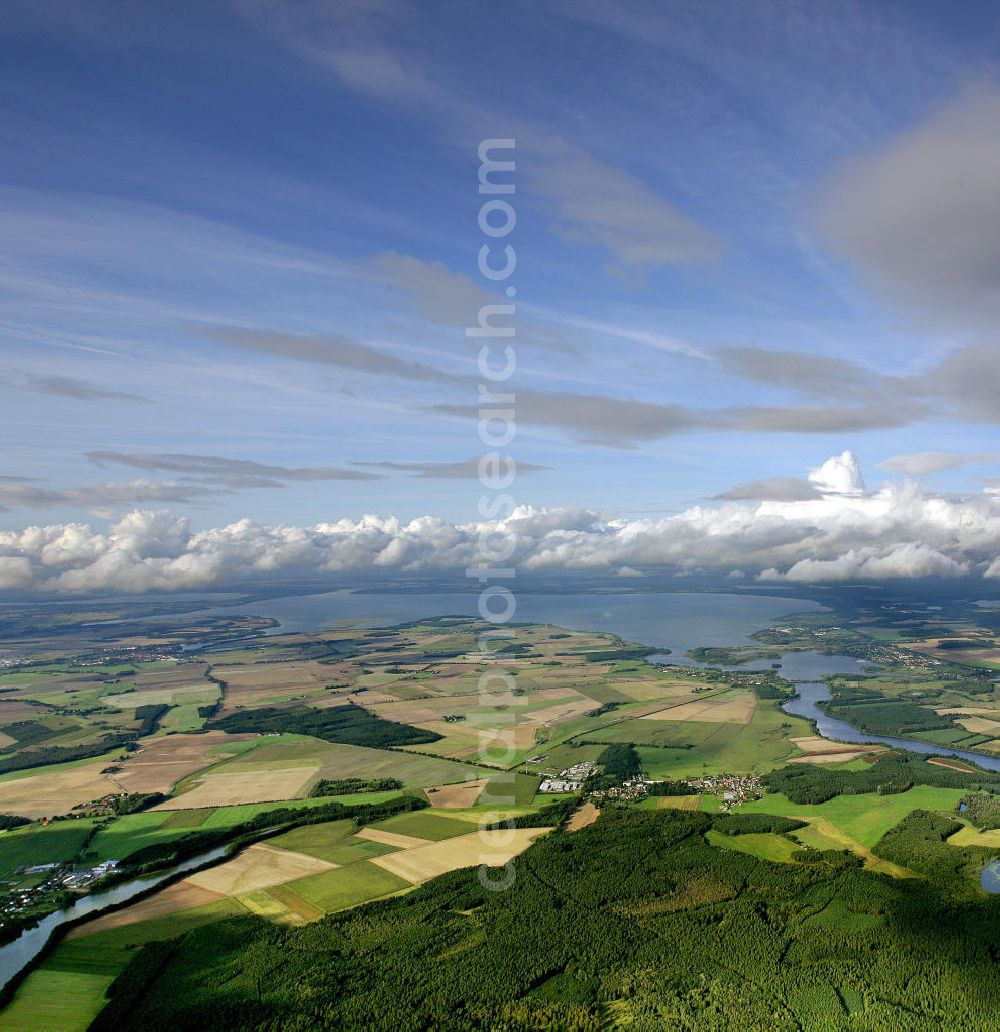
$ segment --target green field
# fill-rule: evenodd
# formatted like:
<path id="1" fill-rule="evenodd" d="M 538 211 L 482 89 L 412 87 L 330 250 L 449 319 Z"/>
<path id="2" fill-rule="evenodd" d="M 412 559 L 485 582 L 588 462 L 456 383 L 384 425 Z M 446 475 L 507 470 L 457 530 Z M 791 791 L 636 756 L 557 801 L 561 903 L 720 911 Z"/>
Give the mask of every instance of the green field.
<path id="1" fill-rule="evenodd" d="M 286 888 L 327 912 L 331 912 L 354 906 L 360 903 L 410 888 L 410 883 L 367 861 L 360 861 L 340 868 L 287 883 Z"/>
<path id="2" fill-rule="evenodd" d="M 711 844 L 718 847 L 742 852 L 760 859 L 778 862 L 792 862 L 792 854 L 800 847 L 782 835 L 768 834 L 726 835 L 713 830 L 706 833 L 706 838 Z"/>
<path id="3" fill-rule="evenodd" d="M 103 971 L 88 958 L 85 970 L 76 970 L 60 966 L 73 961 L 54 956 L 30 974 L 18 990 L 14 999 L 0 1014 L 0 1030 L 12 1032 L 84 1032 L 89 1022 L 106 1004 L 105 991 L 128 960 L 116 964 L 109 962 Z"/>
<path id="4" fill-rule="evenodd" d="M 768 793 L 763 799 L 752 801 L 741 807 L 739 812 L 777 814 L 786 816 L 823 817 L 861 845 L 870 848 L 905 816 L 916 808 L 953 813 L 963 793 L 960 789 L 946 789 L 919 785 L 904 793 L 882 796 L 873 793 L 837 796 L 819 805 L 810 806 L 792 803 L 785 795 Z"/>
<path id="5" fill-rule="evenodd" d="M 283 735 L 277 738 L 256 740 L 262 744 L 250 752 L 237 756 L 214 767 L 213 772 L 283 769 L 303 762 L 318 763 L 318 777 L 332 779 L 349 777 L 364 778 L 394 777 L 409 787 L 423 787 L 460 782 L 486 776 L 495 772 L 472 765 L 423 755 L 413 751 L 378 749 L 342 744 L 329 743 L 305 736 Z"/>
<path id="6" fill-rule="evenodd" d="M 75 857 L 92 831 L 94 824 L 93 820 L 82 818 L 73 820 L 56 822 L 44 827 L 30 826 L 0 833 L 0 878 L 10 878 L 19 867 L 69 861 Z"/>
<path id="7" fill-rule="evenodd" d="M 83 1032 L 106 1003 L 105 990 L 130 961 L 139 947 L 148 942 L 178 937 L 198 926 L 247 913 L 235 900 L 223 900 L 138 924 L 105 931 L 94 935 L 62 942 L 20 986 L 10 1004 L 0 1012 L 0 1032 Z"/>
<path id="8" fill-rule="evenodd" d="M 358 829 L 352 820 L 343 820 L 296 828 L 284 834 L 268 840 L 269 845 L 312 856 L 341 866 L 394 851 L 395 847 L 376 842 L 353 838 Z"/>
<path id="9" fill-rule="evenodd" d="M 535 797 L 540 782 L 538 778 L 528 774 L 516 773 L 512 777 L 509 773 L 493 778 L 484 789 L 480 797 L 485 803 L 492 799 L 495 805 L 503 804 L 524 805 L 531 804 Z"/>
<path id="10" fill-rule="evenodd" d="M 469 822 L 426 811 L 400 814 L 374 825 L 377 829 L 405 835 L 437 841 L 469 833 L 476 829 Z"/>
<path id="11" fill-rule="evenodd" d="M 379 802 L 398 796 L 399 792 L 368 793 L 369 798 L 354 796 L 325 797 L 230 806 L 206 809 L 172 811 L 154 810 L 117 818 L 106 828 L 99 831 L 88 847 L 87 858 L 95 863 L 109 859 L 120 859 L 132 852 L 146 846 L 179 838 L 197 830 L 214 830 L 230 828 L 263 813 L 286 808 L 305 810 L 325 805 L 332 801 L 342 801 L 348 803 Z"/>

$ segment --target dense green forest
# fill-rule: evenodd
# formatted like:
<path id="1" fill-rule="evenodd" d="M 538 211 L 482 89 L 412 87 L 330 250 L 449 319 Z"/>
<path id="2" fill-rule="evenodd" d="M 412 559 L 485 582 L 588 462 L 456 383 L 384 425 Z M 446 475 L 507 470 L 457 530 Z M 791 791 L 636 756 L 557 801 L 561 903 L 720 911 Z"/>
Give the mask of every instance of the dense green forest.
<path id="1" fill-rule="evenodd" d="M 135 711 L 135 719 L 139 720 L 140 724 L 136 733 L 141 737 L 152 734 L 157 730 L 161 718 L 172 708 L 165 704 L 151 704 L 137 707 Z"/>
<path id="2" fill-rule="evenodd" d="M 765 774 L 761 780 L 772 791 L 784 793 L 791 801 L 800 804 L 819 804 L 838 795 L 872 792 L 891 794 L 905 791 L 915 785 L 926 785 L 945 788 L 978 789 L 1000 792 L 1000 774 L 983 771 L 967 773 L 929 763 L 926 758 L 911 753 L 893 752 L 882 756 L 865 770 L 842 770 L 807 764 L 789 765 Z"/>
<path id="3" fill-rule="evenodd" d="M 713 817 L 700 813 L 610 808 L 596 824 L 574 833 L 552 831 L 518 859 L 514 884 L 502 893 L 487 892 L 472 869 L 442 876 L 409 894 L 334 915 L 300 929 L 287 929 L 247 916 L 193 931 L 177 941 L 145 947 L 113 986 L 109 1004 L 93 1027 L 97 1030 L 224 1029 L 596 1029 L 613 1025 L 701 1030 L 1000 1029 L 1000 980 L 997 973 L 1000 897 L 956 893 L 933 877 L 896 880 L 864 870 L 857 859 L 817 852 L 810 864 L 777 864 L 706 844 Z M 912 859 L 910 846 L 939 831 L 919 822 L 888 843 L 885 851 Z"/>
<path id="4" fill-rule="evenodd" d="M 601 772 L 588 780 L 588 788 L 603 788 L 620 784 L 624 781 L 637 777 L 642 770 L 640 757 L 633 745 L 614 743 L 606 747 L 596 759 Z"/>
<path id="5" fill-rule="evenodd" d="M 53 746 L 28 749 L 0 759 L 0 774 L 89 758 L 101 755 L 116 748 L 134 748 L 137 735 L 126 733 L 108 733 L 94 741 L 74 746 Z"/>
<path id="6" fill-rule="evenodd" d="M 976 827 L 987 830 L 1000 828 L 1000 800 L 997 796 L 983 793 L 974 793 L 962 799 L 960 808 L 968 820 Z"/>
<path id="7" fill-rule="evenodd" d="M 363 707 L 350 703 L 346 705 L 322 709 L 305 706 L 286 708 L 270 707 L 242 710 L 212 722 L 211 728 L 229 732 L 292 733 L 312 736 L 332 743 L 347 744 L 376 748 L 429 743 L 440 740 L 442 736 L 430 731 L 382 719 Z"/>
<path id="8" fill-rule="evenodd" d="M 833 716 L 845 720 L 861 730 L 875 734 L 910 734 L 917 732 L 946 729 L 955 726 L 954 718 L 946 715 L 940 715 L 931 707 L 904 700 L 887 699 L 885 695 L 859 685 L 839 681 L 832 684 L 833 698 L 819 705 Z"/>
<path id="9" fill-rule="evenodd" d="M 925 811 L 917 810 L 908 815 L 882 838 L 875 848 L 876 854 L 886 859 L 949 885 L 955 893 L 975 895 L 980 872 L 996 855 L 996 850 L 982 847 L 958 847 L 946 841 L 964 826 L 962 822 Z"/>
<path id="10" fill-rule="evenodd" d="M 732 813 L 734 814 L 721 814 L 715 817 L 713 823 L 714 830 L 727 835 L 758 834 L 783 834 L 803 828 L 807 825 L 802 821 L 778 815 Z"/>
<path id="11" fill-rule="evenodd" d="M 354 777 L 341 779 L 320 779 L 312 788 L 309 793 L 309 797 L 319 797 L 359 793 L 398 790 L 403 788 L 403 783 L 395 778 L 381 778 L 367 779 Z"/>

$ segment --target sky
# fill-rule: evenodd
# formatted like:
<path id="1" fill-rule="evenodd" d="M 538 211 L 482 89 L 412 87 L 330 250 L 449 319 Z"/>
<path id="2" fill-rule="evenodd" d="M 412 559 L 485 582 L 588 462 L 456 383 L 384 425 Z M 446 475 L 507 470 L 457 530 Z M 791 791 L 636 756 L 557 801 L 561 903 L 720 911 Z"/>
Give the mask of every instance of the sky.
<path id="1" fill-rule="evenodd" d="M 0 341 L 6 361 L 0 391 L 0 591 L 180 588 L 220 582 L 240 571 L 462 568 L 479 532 L 478 342 L 465 336 L 481 305 L 508 301 L 480 272 L 478 146 L 483 139 L 513 138 L 516 360 L 515 516 L 526 566 L 595 566 L 631 575 L 657 563 L 792 580 L 1000 574 L 1000 368 L 995 360 L 1000 264 L 1000 11 L 988 3 L 655 2 L 404 0 L 173 0 L 8 0 L 0 11 Z"/>

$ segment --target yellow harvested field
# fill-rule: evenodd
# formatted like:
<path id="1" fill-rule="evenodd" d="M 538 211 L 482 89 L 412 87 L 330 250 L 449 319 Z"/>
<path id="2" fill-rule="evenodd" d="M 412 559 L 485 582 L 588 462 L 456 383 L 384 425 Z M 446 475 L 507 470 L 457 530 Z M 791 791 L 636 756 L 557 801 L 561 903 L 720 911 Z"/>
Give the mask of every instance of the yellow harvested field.
<path id="1" fill-rule="evenodd" d="M 483 864 L 494 867 L 501 866 L 525 850 L 537 838 L 550 829 L 521 829 L 476 833 L 413 847 L 379 857 L 371 858 L 365 862 L 373 863 L 415 885 L 447 872 Z"/>
<path id="2" fill-rule="evenodd" d="M 216 687 L 212 683 L 204 681 L 179 684 L 168 684 L 163 687 L 140 691 L 133 691 L 103 696 L 100 701 L 103 705 L 112 709 L 129 710 L 146 705 L 169 704 L 181 704 L 204 700 L 218 694 Z"/>
<path id="3" fill-rule="evenodd" d="M 96 918 L 74 928 L 67 934 L 67 939 L 81 938 L 111 929 L 123 927 L 220 900 L 224 895 L 194 885 L 185 880 L 170 885 L 151 896 L 120 910 Z"/>
<path id="4" fill-rule="evenodd" d="M 380 718 L 406 724 L 425 724 L 442 720 L 445 714 L 463 714 L 482 707 L 482 701 L 480 695 L 438 697 L 413 701 L 395 701 L 384 703 L 372 703 L 371 691 L 349 696 L 357 704 L 366 706 L 377 705 L 377 713 Z"/>
<path id="5" fill-rule="evenodd" d="M 981 831 L 973 827 L 966 826 L 947 839 L 949 844 L 957 846 L 979 846 L 991 848 L 1000 848 L 1000 829 Z"/>
<path id="6" fill-rule="evenodd" d="M 689 698 L 691 694 L 691 682 L 673 682 L 660 679 L 622 680 L 611 678 L 606 683 L 614 688 L 614 690 L 638 702 L 652 701 L 679 698 Z"/>
<path id="7" fill-rule="evenodd" d="M 885 747 L 878 745 L 851 745 L 833 741 L 817 736 L 808 736 L 790 739 L 805 755 L 793 757 L 789 762 L 802 763 L 833 763 L 848 762 L 855 759 L 885 751 Z"/>
<path id="8" fill-rule="evenodd" d="M 580 830 L 595 823 L 600 814 L 599 810 L 592 802 L 588 801 L 580 806 L 571 816 L 565 826 L 565 830 L 570 833 Z"/>
<path id="9" fill-rule="evenodd" d="M 358 832 L 354 837 L 404 849 L 428 844 L 431 840 L 365 827 Z"/>
<path id="10" fill-rule="evenodd" d="M 182 778 L 229 755 L 223 751 L 213 752 L 219 745 L 234 744 L 256 736 L 249 734 L 230 735 L 220 731 L 212 731 L 202 734 L 177 734 L 143 741 L 141 748 L 131 755 L 113 779 L 129 792 L 169 792 L 173 785 Z"/>
<path id="11" fill-rule="evenodd" d="M 995 735 L 1000 734 L 1000 724 L 995 720 L 986 719 L 982 717 L 974 716 L 976 717 L 967 717 L 956 721 L 968 730 L 976 734 Z"/>
<path id="12" fill-rule="evenodd" d="M 950 708 L 940 708 L 934 711 L 940 715 L 973 716 L 981 716 L 990 717 L 1000 721 L 1000 710 L 980 707 L 952 707 Z"/>
<path id="13" fill-rule="evenodd" d="M 277 770 L 245 770 L 229 773 L 206 774 L 201 782 L 190 791 L 159 805 L 156 810 L 173 810 L 206 808 L 259 802 L 276 801 L 298 798 L 317 774 L 318 765 Z"/>
<path id="14" fill-rule="evenodd" d="M 119 790 L 100 772 L 107 764 L 106 759 L 67 769 L 35 774 L 0 782 L 0 812 L 33 818 L 37 818 L 68 814 L 75 805 L 87 803 Z"/>
<path id="15" fill-rule="evenodd" d="M 397 697 L 377 688 L 370 688 L 363 692 L 352 692 L 345 695 L 331 693 L 331 697 L 327 700 L 323 700 L 323 705 L 335 706 L 350 702 L 368 707 L 379 706 L 386 704 L 395 703 L 399 701 Z"/>
<path id="16" fill-rule="evenodd" d="M 680 796 L 663 796 L 657 797 L 657 809 L 671 809 L 693 811 L 699 810 L 702 797 L 699 795 L 682 795 Z"/>
<path id="17" fill-rule="evenodd" d="M 831 763 L 846 763 L 870 755 L 870 751 L 862 749 L 845 749 L 838 751 L 833 751 L 825 753 L 815 753 L 791 758 L 788 763 L 808 763 L 812 764 Z"/>
<path id="18" fill-rule="evenodd" d="M 252 707 L 269 698 L 293 698 L 326 692 L 328 685 L 341 683 L 347 680 L 348 666 L 341 664 L 322 664 L 313 660 L 273 663 L 262 663 L 216 667 L 215 674 L 227 683 L 222 706 L 223 712 L 229 712 L 241 706 Z"/>
<path id="19" fill-rule="evenodd" d="M 942 757 L 930 757 L 927 762 L 930 764 L 939 766 L 966 773 L 975 773 L 975 768 L 957 759 Z"/>
<path id="20" fill-rule="evenodd" d="M 642 715 L 642 719 L 650 719 L 672 721 L 690 721 L 716 723 L 730 723 L 749 724 L 756 707 L 756 698 L 748 693 L 739 694 L 688 702 Z"/>
<path id="21" fill-rule="evenodd" d="M 426 791 L 432 807 L 442 809 L 464 809 L 474 806 L 488 779 L 477 780 L 428 788 Z"/>
<path id="22" fill-rule="evenodd" d="M 197 873 L 184 880 L 188 884 L 224 896 L 237 896 L 334 869 L 339 866 L 316 858 L 263 844 L 257 844 L 249 847 L 229 861 Z"/>

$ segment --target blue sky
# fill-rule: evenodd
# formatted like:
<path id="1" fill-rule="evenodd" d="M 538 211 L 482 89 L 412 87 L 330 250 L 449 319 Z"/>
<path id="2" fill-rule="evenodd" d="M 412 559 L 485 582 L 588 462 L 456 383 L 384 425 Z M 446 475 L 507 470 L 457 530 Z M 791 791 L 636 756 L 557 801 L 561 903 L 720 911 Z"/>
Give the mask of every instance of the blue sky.
<path id="1" fill-rule="evenodd" d="M 6 360 L 0 526 L 113 521 L 133 509 L 167 509 L 205 530 L 243 518 L 302 526 L 372 513 L 473 520 L 479 489 L 466 464 L 482 450 L 469 409 L 475 405 L 475 354 L 463 332 L 486 295 L 478 272 L 476 146 L 483 137 L 517 137 L 518 373 L 517 501 L 537 507 L 581 507 L 631 518 L 666 516 L 726 496 L 764 504 L 809 496 L 806 473 L 847 448 L 859 456 L 866 484 L 917 474 L 936 492 L 980 492 L 998 472 L 994 289 L 1000 249 L 995 132 L 999 12 L 990 4 L 901 3 L 362 3 L 82 2 L 8 3 L 0 15 L 4 103 L 0 112 L 0 335 Z"/>

